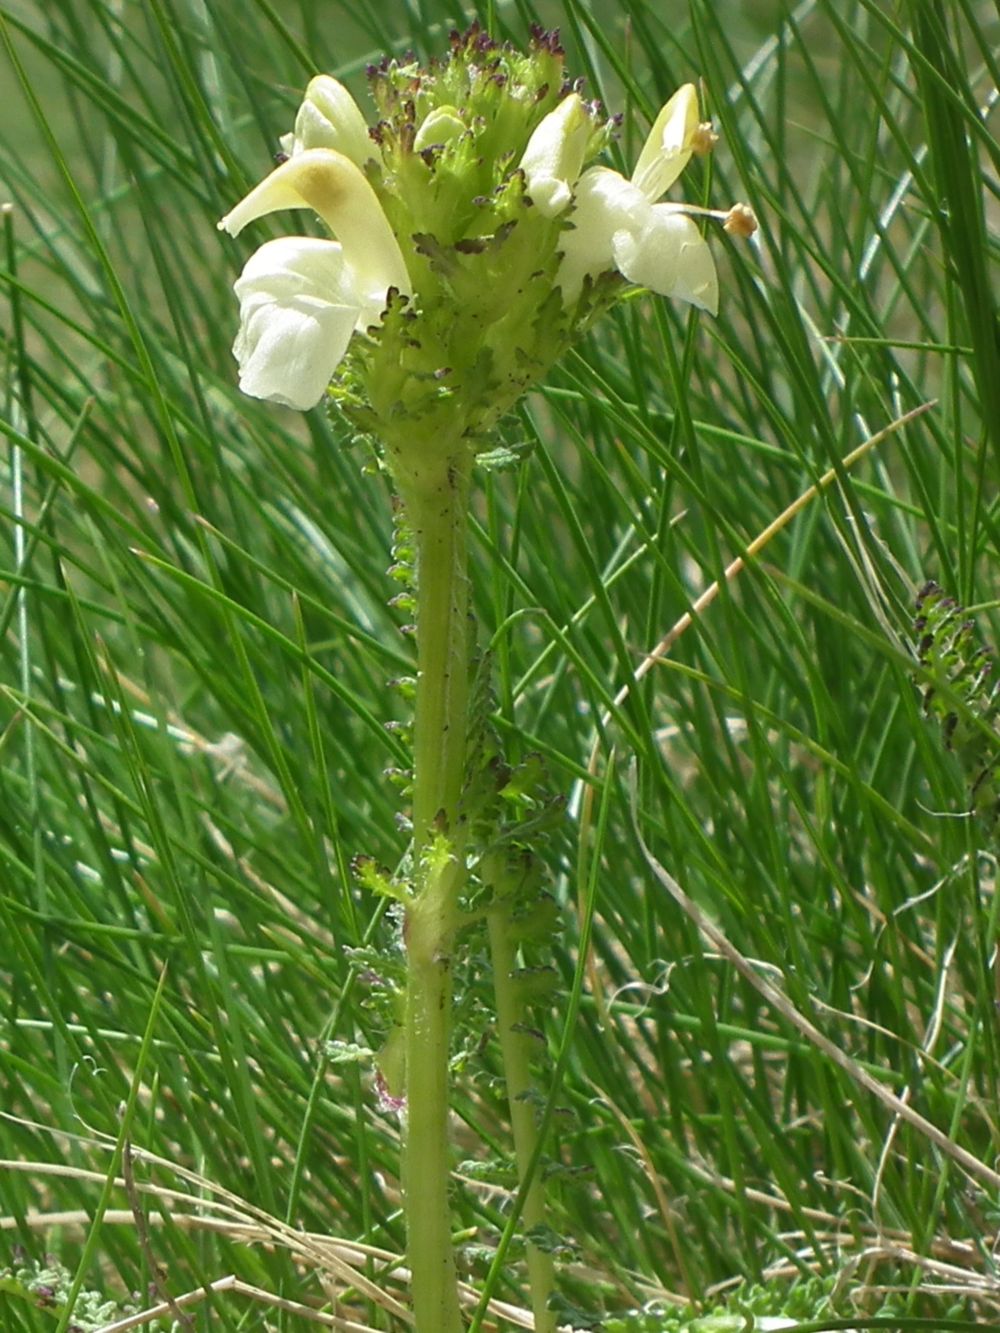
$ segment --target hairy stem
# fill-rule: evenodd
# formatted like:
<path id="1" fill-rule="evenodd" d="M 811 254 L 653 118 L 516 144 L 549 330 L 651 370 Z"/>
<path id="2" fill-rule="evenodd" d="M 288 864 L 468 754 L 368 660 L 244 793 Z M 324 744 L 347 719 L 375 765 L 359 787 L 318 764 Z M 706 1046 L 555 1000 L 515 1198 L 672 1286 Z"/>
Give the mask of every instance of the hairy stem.
<path id="1" fill-rule="evenodd" d="M 458 451 L 451 459 L 439 453 L 420 469 L 396 477 L 412 530 L 416 553 L 418 673 L 414 733 L 413 848 L 414 895 L 406 911 L 407 980 L 405 1030 L 407 1104 L 403 1172 L 404 1203 L 416 1333 L 458 1333 L 462 1329 L 450 1221 L 449 1067 L 452 997 L 452 953 L 458 918 L 458 900 L 465 873 L 465 847 L 458 817 L 467 746 L 470 645 L 466 538 L 470 465 Z"/>
<path id="2" fill-rule="evenodd" d="M 529 1095 L 534 1085 L 531 1074 L 529 1044 L 533 1039 L 525 1029 L 526 1015 L 516 976 L 516 958 L 506 913 L 501 909 L 489 914 L 489 936 L 500 1042 L 518 1172 L 519 1183 L 523 1182 L 538 1141 L 537 1110 Z M 548 1308 L 555 1284 L 554 1263 L 551 1255 L 528 1241 L 527 1263 L 535 1333 L 556 1333 L 556 1314 Z M 537 1172 L 526 1193 L 522 1215 L 525 1231 L 545 1223 L 545 1188 Z"/>

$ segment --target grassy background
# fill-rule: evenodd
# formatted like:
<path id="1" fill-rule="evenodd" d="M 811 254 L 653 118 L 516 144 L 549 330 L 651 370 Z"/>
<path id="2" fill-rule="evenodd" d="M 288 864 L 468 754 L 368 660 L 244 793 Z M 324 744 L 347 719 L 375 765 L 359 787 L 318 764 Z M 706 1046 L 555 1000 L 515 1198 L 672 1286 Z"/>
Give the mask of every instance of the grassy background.
<path id="1" fill-rule="evenodd" d="M 570 812 L 546 852 L 564 927 L 555 948 L 564 990 L 546 1025 L 550 1063 L 564 1066 L 550 1156 L 575 1170 L 555 1180 L 553 1227 L 570 1243 L 563 1293 L 593 1315 L 675 1296 L 701 1300 L 729 1281 L 839 1273 L 863 1310 L 897 1287 L 901 1328 L 944 1313 L 996 1327 L 998 1072 L 995 863 L 989 821 L 965 819 L 971 778 L 921 716 L 910 619 L 914 590 L 929 576 L 975 612 L 977 636 L 996 642 L 1000 357 L 991 274 L 997 249 L 996 16 L 985 2 L 576 3 L 512 3 L 477 12 L 518 43 L 534 21 L 561 28 L 570 68 L 624 118 L 619 165 L 631 161 L 653 113 L 680 82 L 699 77 L 722 143 L 685 175 L 687 197 L 752 204 L 762 225 L 751 245 L 713 235 L 723 294 L 717 321 L 645 296 L 625 303 L 528 403 L 508 434 L 535 447 L 520 471 L 484 477 L 475 512 L 474 579 L 480 638 L 496 648 L 498 722 L 513 758 L 538 749 Z M 365 102 L 363 66 L 385 51 L 433 54 L 472 12 L 432 0 L 395 5 L 215 0 L 5 3 L 0 201 L 9 200 L 4 249 L 0 868 L 2 1152 L 0 1211 L 10 1244 L 59 1256 L 84 1289 L 178 1295 L 228 1274 L 292 1301 L 333 1309 L 337 1252 L 304 1230 L 400 1252 L 396 1123 L 342 1043 L 378 1046 L 382 1022 L 363 947 L 392 964 L 398 927 L 352 883 L 348 862 L 361 851 L 393 865 L 405 847 L 385 769 L 405 758 L 386 721 L 407 711 L 386 681 L 407 672 L 412 648 L 392 610 L 390 496 L 337 420 L 276 410 L 240 397 L 229 349 L 237 318 L 230 286 L 251 245 L 218 236 L 214 223 L 267 169 L 311 73 L 334 72 Z M 488 1016 L 473 984 L 464 1001 L 456 1135 L 464 1160 L 507 1153 Z M 831 467 L 837 475 L 635 682 L 636 667 L 738 553 Z M 778 1011 L 671 898 L 657 865 L 671 875 L 752 967 L 849 1058 L 845 1067 Z M 473 1183 L 467 1168 L 454 1196 L 477 1286 L 504 1221 L 506 1193 Z M 307 1328 L 303 1317 L 230 1292 L 191 1309 L 195 1329 Z M 373 1252 L 339 1311 L 375 1328 L 401 1327 L 379 1292 L 402 1293 Z M 0 1285 L 0 1318 L 12 1331 L 65 1327 L 68 1317 Z M 935 404 L 846 471 L 840 461 L 874 433 L 931 400 Z M 858 1081 L 858 1068 L 942 1131 L 941 1144 Z M 594 912 L 590 969 L 578 971 L 580 909 Z M 495 1295 L 521 1303 L 520 1269 L 509 1264 Z M 238 1232 L 232 1216 L 265 1227 L 270 1244 Z"/>

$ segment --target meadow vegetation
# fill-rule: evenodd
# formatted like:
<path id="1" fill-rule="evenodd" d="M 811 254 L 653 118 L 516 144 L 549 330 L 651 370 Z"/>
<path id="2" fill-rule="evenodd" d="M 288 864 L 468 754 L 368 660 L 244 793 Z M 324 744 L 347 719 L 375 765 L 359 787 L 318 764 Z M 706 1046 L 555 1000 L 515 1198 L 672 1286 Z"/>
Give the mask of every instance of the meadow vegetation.
<path id="1" fill-rule="evenodd" d="M 985 0 L 675 0 L 347 3 L 336 0 L 4 0 L 0 7 L 2 461 L 0 465 L 0 1326 L 15 1333 L 140 1326 L 222 1330 L 407 1327 L 397 1112 L 372 1064 L 393 1026 L 391 987 L 401 967 L 399 914 L 351 869 L 358 855 L 393 870 L 407 847 L 400 794 L 385 770 L 405 768 L 413 646 L 394 582 L 392 487 L 337 411 L 290 412 L 240 395 L 231 350 L 238 315 L 231 285 L 251 246 L 218 234 L 215 223 L 269 168 L 312 74 L 331 72 L 368 108 L 364 68 L 387 54 L 433 55 L 474 18 L 521 47 L 533 23 L 559 29 L 568 67 L 622 124 L 608 162 L 632 164 L 655 112 L 682 83 L 695 80 L 721 141 L 684 174 L 687 199 L 751 205 L 760 224 L 752 241 L 711 236 L 721 279 L 718 317 L 638 292 L 605 317 L 500 427 L 498 464 L 475 474 L 469 551 L 475 635 L 492 660 L 491 723 L 508 757 L 565 804 L 537 849 L 557 914 L 555 993 L 537 1014 L 536 1109 L 547 1134 L 542 1155 L 561 1321 L 609 1328 L 994 1329 L 1000 1321 L 996 711 L 987 649 L 1000 642 L 1000 332 L 996 307 L 998 18 Z M 453 1217 L 473 1327 L 531 1327 L 486 945 L 457 978 Z"/>

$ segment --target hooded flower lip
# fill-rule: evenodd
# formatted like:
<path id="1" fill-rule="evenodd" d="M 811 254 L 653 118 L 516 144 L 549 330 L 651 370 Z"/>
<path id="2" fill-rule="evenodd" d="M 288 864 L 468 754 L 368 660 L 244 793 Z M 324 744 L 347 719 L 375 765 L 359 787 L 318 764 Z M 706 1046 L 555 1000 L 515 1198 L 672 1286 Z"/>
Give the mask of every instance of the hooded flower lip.
<path id="1" fill-rule="evenodd" d="M 718 304 L 718 281 L 710 250 L 691 218 L 684 215 L 684 205 L 655 202 L 675 181 L 706 137 L 700 127 L 697 93 L 693 83 L 679 89 L 660 111 L 628 181 L 618 172 L 599 166 L 583 172 L 576 184 L 571 225 L 561 237 L 562 263 L 558 279 L 567 303 L 575 302 L 586 278 L 616 270 L 631 282 L 647 286 L 659 294 L 684 300 L 714 314 Z"/>
<path id="2" fill-rule="evenodd" d="M 317 213 L 343 245 L 346 259 L 358 273 L 409 294 L 411 290 L 409 276 L 399 246 L 376 195 L 360 169 L 345 155 L 329 148 L 305 149 L 277 167 L 220 221 L 217 227 L 236 237 L 248 223 L 274 212 L 294 208 L 308 208 Z"/>
<path id="3" fill-rule="evenodd" d="M 329 148 L 303 149 L 273 171 L 220 221 L 219 227 L 235 237 L 252 221 L 285 208 L 311 208 L 337 237 L 336 241 L 295 237 L 267 242 L 250 258 L 234 288 L 240 302 L 240 327 L 233 349 L 240 367 L 240 387 L 249 395 L 304 410 L 319 402 L 354 333 L 377 324 L 387 304 L 391 287 L 408 296 L 413 289 L 399 246 L 376 196 L 359 168 L 344 154 Z"/>

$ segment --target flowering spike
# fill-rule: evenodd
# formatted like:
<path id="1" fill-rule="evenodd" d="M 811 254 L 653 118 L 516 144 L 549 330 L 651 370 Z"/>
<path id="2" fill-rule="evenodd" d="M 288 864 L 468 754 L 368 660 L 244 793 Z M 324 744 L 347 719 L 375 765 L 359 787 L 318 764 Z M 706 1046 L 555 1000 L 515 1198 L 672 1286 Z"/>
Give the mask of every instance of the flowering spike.
<path id="1" fill-rule="evenodd" d="M 413 56 L 381 60 L 368 71 L 378 124 L 368 132 L 355 102 L 337 81 L 320 76 L 309 84 L 282 162 L 218 225 L 235 237 L 249 223 L 279 210 L 309 208 L 319 215 L 336 239 L 288 237 L 261 245 L 239 277 L 240 329 L 234 346 L 244 392 L 304 410 L 329 393 L 354 426 L 378 438 L 406 520 L 397 530 L 396 559 L 415 574 L 415 600 L 404 593 L 399 609 L 414 607 L 417 656 L 413 725 L 386 723 L 412 745 L 411 810 L 403 824 L 410 835 L 412 882 L 397 884 L 377 873 L 375 888 L 403 900 L 402 941 L 407 957 L 406 992 L 400 1026 L 378 1058 L 383 1096 L 398 1109 L 406 1096 L 404 1194 L 415 1328 L 422 1333 L 462 1333 L 449 1203 L 451 1168 L 447 1124 L 453 953 L 471 914 L 462 910 L 465 880 L 475 855 L 483 878 L 488 868 L 477 830 L 491 801 L 509 806 L 530 789 L 506 767 L 476 721 L 477 694 L 471 677 L 467 535 L 472 466 L 477 456 L 489 459 L 496 423 L 631 281 L 714 312 L 719 292 L 711 252 L 685 206 L 658 201 L 707 138 L 692 84 L 678 91 L 657 118 L 631 178 L 593 163 L 614 127 L 566 74 L 557 34 L 537 30 L 525 55 L 473 24 L 443 58 L 420 67 Z M 485 912 L 497 987 L 503 1057 L 521 1182 L 537 1156 L 537 1127 L 528 1046 L 538 1035 L 526 1012 L 527 994 L 540 978 L 517 957 L 551 926 L 556 906 L 533 885 L 534 867 L 515 864 Z M 537 1178 L 523 1200 L 535 1330 L 555 1333 L 552 1263 L 536 1236 L 544 1229 L 544 1198 Z M 557 806 L 533 802 L 497 855 L 504 856 L 547 824 Z M 730 231 L 750 226 L 742 211 L 729 211 Z"/>
<path id="2" fill-rule="evenodd" d="M 471 455 L 487 449 L 496 423 L 630 282 L 715 312 L 719 290 L 712 253 L 690 216 L 705 210 L 660 200 L 694 154 L 708 150 L 716 137 L 701 117 L 694 84 L 683 85 L 659 112 L 629 178 L 594 162 L 617 126 L 566 72 L 558 32 L 534 29 L 526 54 L 491 38 L 479 23 L 452 34 L 444 57 L 420 65 L 413 55 L 382 58 L 367 71 L 376 112 L 371 130 L 347 89 L 328 75 L 312 79 L 284 147 L 288 157 L 219 224 L 233 235 L 255 219 L 285 208 L 308 208 L 319 214 L 336 239 L 264 245 L 237 283 L 242 325 L 235 349 L 246 393 L 305 408 L 329 391 L 357 428 L 380 437 L 393 470 L 424 468 L 426 449 L 451 448 L 458 439 Z M 748 235 L 753 225 L 749 209 L 715 214 L 733 235 Z"/>

